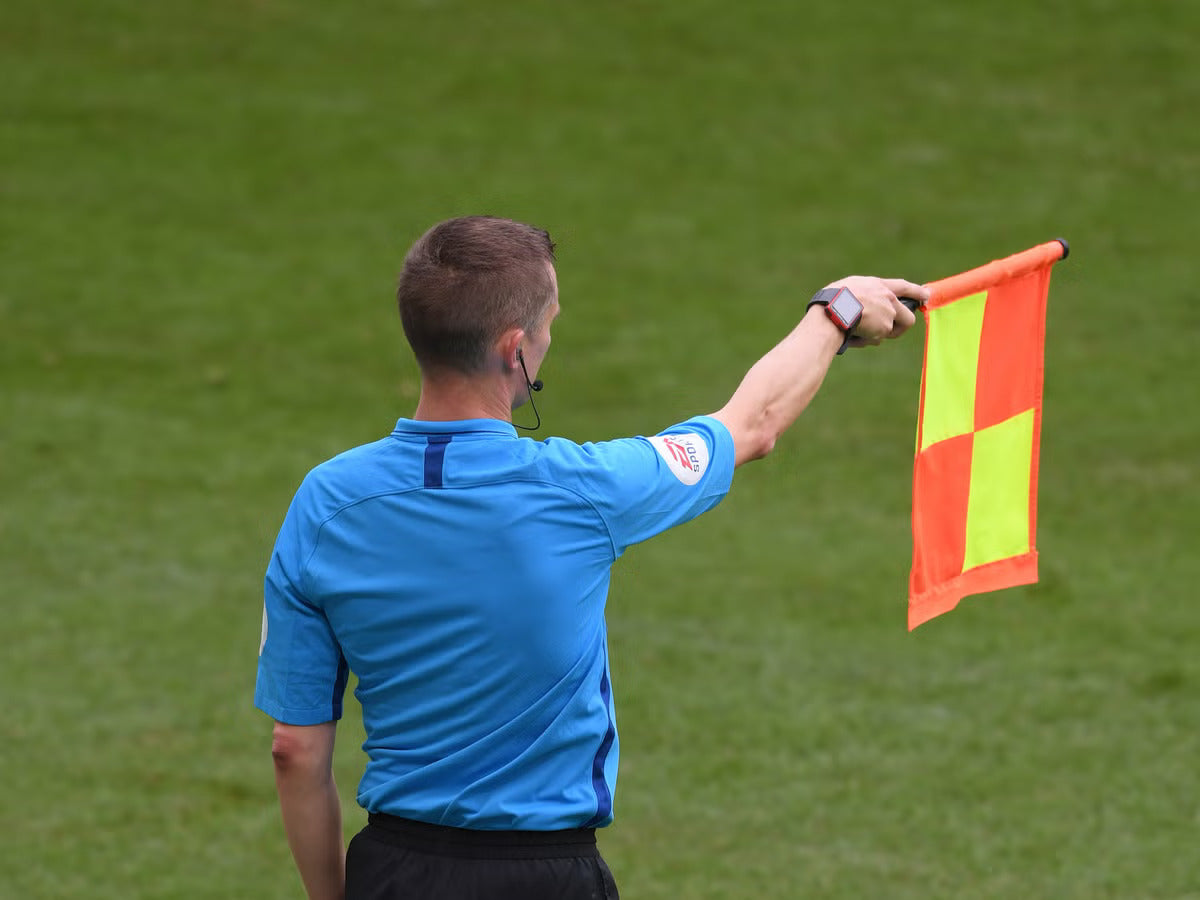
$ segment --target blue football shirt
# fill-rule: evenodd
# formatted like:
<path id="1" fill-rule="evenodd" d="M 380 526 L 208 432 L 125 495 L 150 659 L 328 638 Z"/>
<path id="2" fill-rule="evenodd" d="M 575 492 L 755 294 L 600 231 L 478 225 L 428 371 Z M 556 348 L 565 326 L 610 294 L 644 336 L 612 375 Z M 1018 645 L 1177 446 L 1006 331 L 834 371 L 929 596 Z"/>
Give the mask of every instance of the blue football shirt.
<path id="1" fill-rule="evenodd" d="M 699 416 L 652 436 L 582 444 L 555 438 L 541 442 L 519 437 L 510 423 L 492 419 L 443 422 L 400 420 L 390 437 L 343 453 L 310 471 L 292 501 L 270 559 L 265 581 L 265 607 L 255 704 L 278 721 L 300 726 L 340 719 L 348 669 L 354 672 L 365 725 L 367 764 L 357 797 L 365 809 L 438 824 L 480 829 L 550 830 L 609 824 L 619 751 L 603 618 L 612 565 L 626 548 L 712 508 L 729 490 L 734 468 L 734 444 L 724 424 Z"/>

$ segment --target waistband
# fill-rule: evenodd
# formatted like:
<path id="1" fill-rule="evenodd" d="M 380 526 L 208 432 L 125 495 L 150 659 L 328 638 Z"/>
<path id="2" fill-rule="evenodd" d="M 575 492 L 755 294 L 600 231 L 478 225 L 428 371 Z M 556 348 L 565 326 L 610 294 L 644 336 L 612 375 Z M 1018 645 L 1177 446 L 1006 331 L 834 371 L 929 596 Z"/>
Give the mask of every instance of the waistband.
<path id="1" fill-rule="evenodd" d="M 594 829 L 586 828 L 551 831 L 510 830 L 504 831 L 468 829 L 431 824 L 380 813 L 370 813 L 364 834 L 385 843 L 430 854 L 462 858 L 505 859 L 599 857 Z"/>

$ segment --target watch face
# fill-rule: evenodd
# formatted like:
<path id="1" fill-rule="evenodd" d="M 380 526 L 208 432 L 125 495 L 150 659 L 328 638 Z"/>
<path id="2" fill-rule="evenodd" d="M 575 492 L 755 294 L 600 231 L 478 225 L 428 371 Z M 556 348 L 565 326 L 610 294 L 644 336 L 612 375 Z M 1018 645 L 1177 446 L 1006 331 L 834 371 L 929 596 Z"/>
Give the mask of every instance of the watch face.
<path id="1" fill-rule="evenodd" d="M 861 302 L 847 289 L 842 289 L 828 306 L 829 312 L 842 327 L 848 332 L 859 322 L 863 309 Z"/>

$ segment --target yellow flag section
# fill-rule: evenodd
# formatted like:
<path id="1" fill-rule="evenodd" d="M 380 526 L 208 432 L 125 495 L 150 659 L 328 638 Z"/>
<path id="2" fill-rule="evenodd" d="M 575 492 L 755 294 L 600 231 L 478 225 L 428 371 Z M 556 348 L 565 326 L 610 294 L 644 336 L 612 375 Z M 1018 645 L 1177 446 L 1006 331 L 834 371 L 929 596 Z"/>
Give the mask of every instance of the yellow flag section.
<path id="1" fill-rule="evenodd" d="M 909 630 L 956 606 L 964 596 L 1037 581 L 1036 521 L 1037 472 L 1042 405 L 1045 312 L 1051 268 L 1069 250 L 1065 241 L 1056 240 L 929 285 L 932 297 L 924 308 L 927 328 L 913 482 L 913 562 L 910 577 L 908 624 Z"/>

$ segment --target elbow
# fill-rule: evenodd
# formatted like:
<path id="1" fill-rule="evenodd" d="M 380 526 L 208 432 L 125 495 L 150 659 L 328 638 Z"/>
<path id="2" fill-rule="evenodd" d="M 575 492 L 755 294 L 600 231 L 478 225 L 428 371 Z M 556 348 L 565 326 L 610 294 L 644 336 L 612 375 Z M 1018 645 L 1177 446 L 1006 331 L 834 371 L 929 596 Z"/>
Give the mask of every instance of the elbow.
<path id="1" fill-rule="evenodd" d="M 329 765 L 328 753 L 308 738 L 307 732 L 276 722 L 272 737 L 271 754 L 275 770 L 280 775 L 316 772 Z"/>
<path id="2" fill-rule="evenodd" d="M 747 429 L 740 441 L 736 441 L 736 456 L 738 465 L 763 458 L 770 454 L 775 446 L 778 434 L 775 430 L 762 426 L 752 429 Z"/>
<path id="3" fill-rule="evenodd" d="M 790 423 L 781 418 L 774 407 L 768 407 L 762 411 L 750 429 L 750 454 L 749 459 L 762 459 L 772 452 L 779 437 Z"/>
<path id="4" fill-rule="evenodd" d="M 728 406 L 713 415 L 727 427 L 734 441 L 736 466 L 767 456 L 772 450 L 786 423 L 781 423 L 778 417 L 772 415 L 769 409 L 756 411 L 752 414 L 738 414 L 737 410 Z"/>
<path id="5" fill-rule="evenodd" d="M 301 767 L 305 759 L 305 755 L 302 745 L 291 735 L 277 727 L 274 731 L 271 748 L 272 759 L 275 769 L 281 773 L 293 771 Z"/>
<path id="6" fill-rule="evenodd" d="M 771 434 L 762 436 L 750 450 L 750 454 L 747 458 L 747 461 L 760 459 L 764 458 L 772 452 L 776 443 L 776 435 Z"/>

